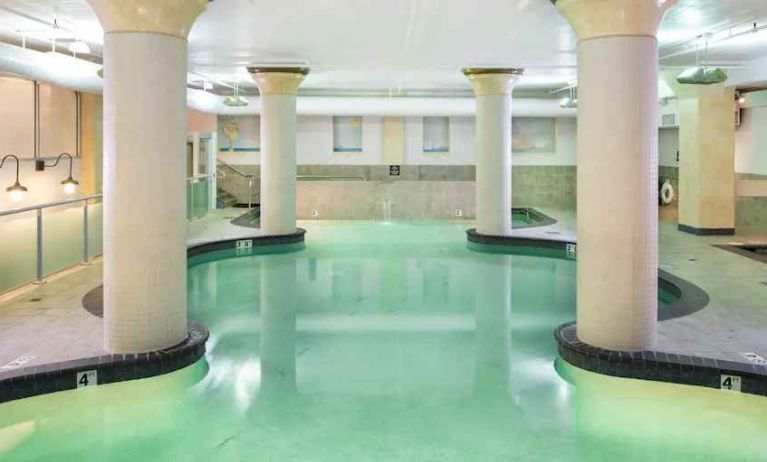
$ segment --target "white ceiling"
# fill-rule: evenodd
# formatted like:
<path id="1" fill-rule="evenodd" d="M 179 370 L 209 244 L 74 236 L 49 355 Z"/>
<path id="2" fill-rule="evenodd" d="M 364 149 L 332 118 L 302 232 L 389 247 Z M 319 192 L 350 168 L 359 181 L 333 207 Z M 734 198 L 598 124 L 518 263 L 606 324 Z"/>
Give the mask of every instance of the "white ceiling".
<path id="1" fill-rule="evenodd" d="M 246 65 L 280 63 L 309 63 L 313 70 L 302 87 L 311 90 L 468 90 L 468 85 L 459 71 L 461 67 L 471 65 L 525 67 L 527 72 L 518 86 L 530 89 L 562 87 L 573 79 L 576 71 L 575 42 L 571 29 L 548 0 L 215 0 L 195 24 L 190 36 L 190 71 L 227 83 L 239 78 L 247 85 L 251 81 L 243 69 Z M 695 62 L 694 42 L 689 40 L 704 31 L 716 31 L 767 18 L 767 0 L 680 0 L 679 5 L 669 13 L 660 31 L 661 56 L 675 53 L 674 57 L 661 60 L 662 65 L 689 65 Z M 33 35 L 47 35 L 50 28 L 44 25 L 57 17 L 62 37 L 76 36 L 92 42 L 96 51 L 101 41 L 100 27 L 86 0 L 0 0 L 0 34 L 13 35 L 17 30 Z M 712 45 L 710 60 L 737 65 L 767 54 L 767 30 Z"/>

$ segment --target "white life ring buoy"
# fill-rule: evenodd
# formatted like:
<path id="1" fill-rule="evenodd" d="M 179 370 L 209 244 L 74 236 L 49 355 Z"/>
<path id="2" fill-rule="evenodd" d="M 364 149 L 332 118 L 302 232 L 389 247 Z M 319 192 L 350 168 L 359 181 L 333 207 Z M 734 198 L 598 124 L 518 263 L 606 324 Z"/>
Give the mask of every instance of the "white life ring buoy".
<path id="1" fill-rule="evenodd" d="M 672 185 L 668 179 L 666 179 L 661 187 L 660 192 L 660 200 L 663 205 L 668 205 L 672 203 L 674 199 L 674 190 Z"/>

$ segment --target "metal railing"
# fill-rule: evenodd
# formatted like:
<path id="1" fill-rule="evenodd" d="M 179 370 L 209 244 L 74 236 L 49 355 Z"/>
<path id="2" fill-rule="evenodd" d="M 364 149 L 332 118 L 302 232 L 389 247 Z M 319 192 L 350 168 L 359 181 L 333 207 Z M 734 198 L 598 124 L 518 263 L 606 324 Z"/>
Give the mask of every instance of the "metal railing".
<path id="1" fill-rule="evenodd" d="M 235 173 L 239 177 L 247 180 L 247 200 L 248 208 L 252 208 L 254 194 L 253 189 L 254 180 L 259 178 L 258 176 L 251 174 L 247 174 L 243 172 L 236 167 L 220 159 L 217 159 L 218 166 L 222 166 L 227 169 Z M 224 174 L 219 176 L 226 179 L 226 173 L 218 168 L 217 167 L 217 172 L 219 171 Z"/>
<path id="2" fill-rule="evenodd" d="M 36 211 L 36 276 L 35 283 L 40 284 L 44 283 L 43 256 L 43 218 L 42 211 L 45 209 L 70 204 L 83 203 L 83 253 L 82 264 L 88 264 L 90 259 L 88 247 L 89 242 L 88 223 L 88 201 L 103 198 L 101 193 L 90 196 L 58 201 L 4 211 L 0 211 L 0 217 L 4 217 L 27 212 Z"/>

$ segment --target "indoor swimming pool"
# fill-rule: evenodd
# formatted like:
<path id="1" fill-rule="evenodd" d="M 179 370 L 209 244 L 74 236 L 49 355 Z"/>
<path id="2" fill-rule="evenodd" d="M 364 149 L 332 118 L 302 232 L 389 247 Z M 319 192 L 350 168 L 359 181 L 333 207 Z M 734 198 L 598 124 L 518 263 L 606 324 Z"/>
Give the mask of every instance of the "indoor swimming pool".
<path id="1" fill-rule="evenodd" d="M 188 274 L 189 319 L 202 322 L 211 330 L 206 358 L 191 367 L 160 377 L 46 395 L 0 405 L 0 460 L 145 461 L 398 461 L 767 461 L 767 410 L 761 397 L 669 384 L 612 378 L 573 368 L 559 361 L 552 329 L 575 318 L 575 262 L 565 259 L 477 252 L 467 249 L 465 223 L 305 222 L 307 247 L 245 255 L 223 251 L 192 257 Z"/>

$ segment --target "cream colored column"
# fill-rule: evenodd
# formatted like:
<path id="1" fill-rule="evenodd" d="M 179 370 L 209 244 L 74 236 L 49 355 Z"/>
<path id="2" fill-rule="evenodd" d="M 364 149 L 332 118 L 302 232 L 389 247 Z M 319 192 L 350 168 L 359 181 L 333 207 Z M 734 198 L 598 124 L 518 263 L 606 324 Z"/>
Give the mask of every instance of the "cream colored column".
<path id="1" fill-rule="evenodd" d="M 578 40 L 578 65 L 577 228 L 577 329 L 580 340 L 595 346 L 618 350 L 639 350 L 653 348 L 656 338 L 657 316 L 657 108 L 658 48 L 656 32 L 664 13 L 677 1 L 619 0 L 558 0 L 556 4 L 575 30 Z"/>
<path id="2" fill-rule="evenodd" d="M 724 83 L 712 85 L 698 85 L 680 84 L 675 80 L 679 71 L 664 72 L 664 78 L 678 98 L 679 116 L 679 219 L 679 229 L 686 232 L 703 235 L 732 235 L 735 231 L 735 137 L 734 114 L 735 95 L 733 88 L 727 88 Z"/>
<path id="3" fill-rule="evenodd" d="M 472 83 L 476 98 L 476 231 L 481 234 L 503 236 L 511 234 L 511 93 L 514 85 L 524 70 L 517 69 L 478 68 L 467 68 L 462 71 Z"/>
<path id="4" fill-rule="evenodd" d="M 296 67 L 294 68 L 247 68 L 260 89 L 261 107 L 260 124 L 261 130 L 260 227 L 263 235 L 282 235 L 291 234 L 296 231 L 296 95 L 299 86 L 308 72 L 308 68 Z"/>
<path id="5" fill-rule="evenodd" d="M 183 341 L 187 334 L 186 303 L 186 186 L 185 182 L 187 35 L 196 18 L 206 8 L 207 0 L 89 0 L 105 31 L 104 46 L 104 323 L 105 349 L 117 353 L 134 353 L 163 349 Z"/>

